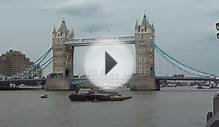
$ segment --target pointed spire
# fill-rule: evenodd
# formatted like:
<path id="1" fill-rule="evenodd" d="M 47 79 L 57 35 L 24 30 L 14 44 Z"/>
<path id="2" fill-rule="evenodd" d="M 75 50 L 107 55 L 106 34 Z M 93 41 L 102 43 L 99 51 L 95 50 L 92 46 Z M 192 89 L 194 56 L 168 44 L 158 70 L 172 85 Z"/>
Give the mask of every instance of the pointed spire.
<path id="1" fill-rule="evenodd" d="M 57 32 L 64 33 L 68 32 L 68 30 L 64 20 L 62 20 L 60 27 Z"/>
<path id="2" fill-rule="evenodd" d="M 72 27 L 70 34 L 70 38 L 74 38 L 74 32 Z"/>
<path id="3" fill-rule="evenodd" d="M 71 34 L 74 34 L 73 27 L 71 30 Z"/>
<path id="4" fill-rule="evenodd" d="M 142 20 L 142 24 L 140 25 L 145 26 L 147 25 L 147 21 L 145 13 Z"/>
<path id="5" fill-rule="evenodd" d="M 56 33 L 56 29 L 54 24 L 54 27 L 52 33 Z"/>
<path id="6" fill-rule="evenodd" d="M 138 21 L 136 20 L 135 28 L 139 27 L 138 26 Z"/>
<path id="7" fill-rule="evenodd" d="M 153 29 L 154 27 L 154 23 L 152 21 L 151 25 Z"/>
<path id="8" fill-rule="evenodd" d="M 153 22 L 151 26 L 152 27 L 152 31 L 155 31 L 154 24 Z"/>

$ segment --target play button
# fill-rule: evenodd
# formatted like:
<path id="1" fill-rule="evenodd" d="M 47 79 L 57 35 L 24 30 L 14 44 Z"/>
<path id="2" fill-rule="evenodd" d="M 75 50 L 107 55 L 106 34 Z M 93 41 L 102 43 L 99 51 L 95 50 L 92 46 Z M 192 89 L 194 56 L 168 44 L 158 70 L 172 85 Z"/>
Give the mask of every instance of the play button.
<path id="1" fill-rule="evenodd" d="M 108 73 L 117 63 L 106 51 L 105 53 L 105 75 L 109 74 Z"/>
<path id="2" fill-rule="evenodd" d="M 89 46 L 89 47 L 86 53 L 84 61 L 84 71 L 90 82 L 98 87 L 105 89 L 114 89 L 120 87 L 121 87 L 128 82 L 132 75 L 135 70 L 135 66 L 134 65 L 135 61 L 134 56 L 134 47 L 130 46 L 129 46 L 123 42 L 119 42 L 118 40 L 107 40 L 103 42 L 96 41 L 93 45 Z"/>

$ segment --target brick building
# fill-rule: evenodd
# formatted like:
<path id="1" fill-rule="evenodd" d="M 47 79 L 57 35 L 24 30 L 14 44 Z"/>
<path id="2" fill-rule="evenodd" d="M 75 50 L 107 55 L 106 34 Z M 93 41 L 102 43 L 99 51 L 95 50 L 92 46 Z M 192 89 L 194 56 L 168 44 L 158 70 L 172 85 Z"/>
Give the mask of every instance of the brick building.
<path id="1" fill-rule="evenodd" d="M 30 59 L 25 56 L 25 55 L 18 51 L 11 50 L 7 51 L 4 55 L 3 53 L 0 57 L 0 75 L 12 76 L 10 75 L 12 75 L 20 72 L 26 68 L 30 67 L 30 66 L 34 63 L 30 61 Z"/>

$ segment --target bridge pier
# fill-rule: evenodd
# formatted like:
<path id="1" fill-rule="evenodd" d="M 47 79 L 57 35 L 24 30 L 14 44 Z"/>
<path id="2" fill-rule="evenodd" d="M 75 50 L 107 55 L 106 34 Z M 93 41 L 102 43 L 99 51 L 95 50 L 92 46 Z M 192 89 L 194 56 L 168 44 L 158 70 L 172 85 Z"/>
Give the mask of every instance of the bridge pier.
<path id="1" fill-rule="evenodd" d="M 59 29 L 58 28 L 56 32 L 55 26 L 52 32 L 52 42 L 53 60 L 53 74 L 56 74 L 57 76 L 47 78 L 46 81 L 46 89 L 49 90 L 69 90 L 70 88 L 69 82 L 69 78 L 73 77 L 73 59 L 74 47 L 70 47 L 65 45 L 65 43 L 74 39 L 74 34 L 73 30 L 70 31 L 67 27 L 65 21 L 62 21 L 60 26 Z"/>
<path id="2" fill-rule="evenodd" d="M 136 74 L 134 74 L 130 81 L 130 90 L 136 91 L 145 90 L 157 90 L 160 88 L 156 86 L 155 78 L 154 63 L 154 46 L 153 46 L 155 42 L 155 30 L 153 25 L 149 23 L 149 22 L 146 17 L 146 15 L 144 15 L 142 21 L 142 22 L 139 26 L 138 22 L 136 22 L 135 29 L 135 41 L 136 61 Z"/>
<path id="3" fill-rule="evenodd" d="M 130 90 L 133 91 L 147 91 L 160 90 L 160 80 L 155 80 L 155 78 L 151 77 L 147 77 L 140 75 L 136 75 L 138 76 L 132 76 L 131 80 L 130 81 Z"/>
<path id="4" fill-rule="evenodd" d="M 70 90 L 70 87 L 69 78 L 61 77 L 53 77 L 51 78 L 47 78 L 46 81 L 46 90 L 52 91 L 56 91 L 59 90 L 57 91 L 61 90 L 60 91 L 64 90 L 62 91 L 66 90 Z"/>

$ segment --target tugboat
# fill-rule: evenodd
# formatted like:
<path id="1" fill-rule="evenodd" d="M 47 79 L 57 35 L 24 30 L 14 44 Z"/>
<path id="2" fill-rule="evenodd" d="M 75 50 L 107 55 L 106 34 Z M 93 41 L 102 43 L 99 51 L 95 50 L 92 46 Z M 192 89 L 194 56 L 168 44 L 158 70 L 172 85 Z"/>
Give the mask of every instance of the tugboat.
<path id="1" fill-rule="evenodd" d="M 110 99 L 110 101 L 122 101 L 128 99 L 132 98 L 130 97 L 132 96 L 111 96 Z"/>
<path id="2" fill-rule="evenodd" d="M 75 92 L 77 93 L 71 93 L 73 94 L 69 95 L 69 99 L 72 101 L 122 101 L 128 99 L 132 98 L 130 97 L 132 96 L 120 96 L 122 95 L 116 92 L 107 92 L 103 90 L 98 90 L 92 89 L 87 93 L 81 93 Z"/>
<path id="3" fill-rule="evenodd" d="M 48 95 L 46 94 L 44 94 L 40 97 L 43 98 L 48 98 Z"/>
<path id="4" fill-rule="evenodd" d="M 200 85 L 197 85 L 196 88 L 199 89 L 206 89 Z"/>

